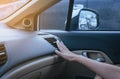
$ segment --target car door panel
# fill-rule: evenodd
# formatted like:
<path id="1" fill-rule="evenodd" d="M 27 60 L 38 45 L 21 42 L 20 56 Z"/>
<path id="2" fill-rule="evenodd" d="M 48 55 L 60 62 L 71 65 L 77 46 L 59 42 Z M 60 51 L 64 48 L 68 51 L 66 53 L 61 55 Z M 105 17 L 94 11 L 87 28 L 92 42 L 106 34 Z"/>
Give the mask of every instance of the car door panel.
<path id="1" fill-rule="evenodd" d="M 119 64 L 120 62 L 120 57 L 119 59 L 120 53 L 119 55 L 120 49 L 119 51 L 120 43 L 120 32 L 118 31 L 77 31 L 65 32 L 61 31 L 63 32 L 58 32 L 54 31 L 56 32 L 52 31 L 54 32 L 49 32 L 51 33 L 55 35 L 56 35 L 61 38 L 63 42 L 67 45 L 70 50 L 96 50 L 104 52 L 109 58 L 110 56 L 110 58 L 114 64 Z"/>
<path id="2" fill-rule="evenodd" d="M 106 63 L 116 64 L 114 65 L 116 65 L 120 63 L 120 58 L 119 60 L 120 53 L 119 55 L 120 50 L 119 49 L 120 45 L 120 41 L 118 40 L 120 40 L 119 36 L 120 38 L 120 32 L 118 31 L 68 31 L 70 32 L 63 31 L 59 32 L 61 31 L 56 32 L 58 31 L 53 31 L 48 33 L 51 33 L 59 37 L 72 52 L 73 50 L 73 52 L 81 55 L 82 52 L 80 51 L 92 51 L 90 52 L 94 51 L 98 51 L 102 52 L 103 55 L 106 61 Z M 93 79 L 95 77 L 95 73 L 90 70 L 81 64 L 80 63 L 72 62 L 67 62 L 67 67 L 66 69 L 64 78 L 67 79 Z M 95 57 L 96 59 L 96 56 L 93 56 L 93 58 Z"/>

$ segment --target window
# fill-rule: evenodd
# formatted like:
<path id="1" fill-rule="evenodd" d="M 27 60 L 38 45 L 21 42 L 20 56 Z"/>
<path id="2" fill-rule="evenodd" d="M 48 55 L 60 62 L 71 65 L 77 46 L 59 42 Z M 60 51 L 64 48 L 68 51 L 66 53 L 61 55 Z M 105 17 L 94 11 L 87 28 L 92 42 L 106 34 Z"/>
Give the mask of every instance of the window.
<path id="1" fill-rule="evenodd" d="M 40 29 L 44 30 L 45 28 L 45 30 L 48 29 L 53 29 L 51 30 L 55 29 L 64 30 L 66 25 L 65 20 L 66 22 L 68 12 L 69 0 L 61 0 L 61 1 L 50 8 L 45 11 L 41 14 L 40 13 L 39 22 Z"/>
<path id="2" fill-rule="evenodd" d="M 92 30 L 107 31 L 115 31 L 113 30 L 119 31 L 120 29 L 120 9 L 119 11 L 120 5 L 120 0 L 74 0 L 73 13 L 72 11 L 71 22 L 70 30 L 80 30 L 78 31 L 85 30 Z M 84 27 L 83 29 L 79 28 L 79 25 L 78 25 L 80 13 L 81 11 L 83 9 L 88 9 L 97 13 L 98 15 L 99 24 L 98 24 L 97 28 L 93 29 L 87 29 Z M 76 13 L 76 21 L 73 17 L 73 14 L 74 16 Z M 85 21 L 82 21 L 86 19 L 81 19 L 83 20 L 81 21 L 85 23 Z M 79 10 L 79 12 L 76 11 L 75 13 L 75 10 Z M 94 20 L 92 21 L 96 22 L 98 21 Z M 82 7 L 82 8 L 81 10 L 80 4 Z M 87 21 L 86 23 L 88 24 Z"/>

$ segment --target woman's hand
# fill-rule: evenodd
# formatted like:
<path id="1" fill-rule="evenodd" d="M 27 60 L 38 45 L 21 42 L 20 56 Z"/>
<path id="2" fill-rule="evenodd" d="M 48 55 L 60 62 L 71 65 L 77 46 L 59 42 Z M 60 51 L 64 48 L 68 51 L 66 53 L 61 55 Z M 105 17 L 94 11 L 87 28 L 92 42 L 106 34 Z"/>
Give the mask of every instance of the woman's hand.
<path id="1" fill-rule="evenodd" d="M 59 51 L 57 50 L 55 50 L 56 54 L 67 60 L 72 61 L 74 61 L 77 55 L 71 52 L 62 42 L 58 41 L 56 42 L 59 49 Z"/>

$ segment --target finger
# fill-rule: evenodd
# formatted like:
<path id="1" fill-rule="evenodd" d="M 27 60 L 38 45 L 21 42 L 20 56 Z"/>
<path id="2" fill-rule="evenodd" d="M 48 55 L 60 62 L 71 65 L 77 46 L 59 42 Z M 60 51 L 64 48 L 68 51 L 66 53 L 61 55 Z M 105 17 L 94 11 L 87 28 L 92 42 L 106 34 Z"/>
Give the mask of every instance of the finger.
<path id="1" fill-rule="evenodd" d="M 68 50 L 68 49 L 62 41 L 61 40 L 60 44 L 64 50 Z"/>
<path id="2" fill-rule="evenodd" d="M 58 47 L 61 52 L 65 51 L 63 50 L 65 49 L 61 46 L 59 41 L 56 42 Z"/>
<path id="3" fill-rule="evenodd" d="M 55 53 L 60 56 L 62 57 L 63 56 L 61 52 L 57 50 L 55 50 Z"/>
<path id="4" fill-rule="evenodd" d="M 61 42 L 57 41 L 57 43 L 61 50 L 63 52 L 67 50 L 68 50 L 66 46 L 64 45 L 62 41 Z"/>

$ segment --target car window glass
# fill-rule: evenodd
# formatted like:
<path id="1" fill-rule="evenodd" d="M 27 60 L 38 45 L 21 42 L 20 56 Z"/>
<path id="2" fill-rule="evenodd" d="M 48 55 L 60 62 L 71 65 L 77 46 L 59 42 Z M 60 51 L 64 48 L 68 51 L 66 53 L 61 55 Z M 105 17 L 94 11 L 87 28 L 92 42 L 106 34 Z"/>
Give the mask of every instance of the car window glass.
<path id="1" fill-rule="evenodd" d="M 72 21 L 71 22 L 70 30 L 79 30 L 77 31 L 86 30 L 92 30 L 93 32 L 93 30 L 97 31 L 95 30 L 100 31 L 119 31 L 120 29 L 120 9 L 119 11 L 120 5 L 120 0 L 74 0 L 74 4 L 73 8 L 74 6 L 73 10 L 71 18 Z M 93 29 L 80 29 L 79 26 L 79 22 L 78 24 L 79 20 L 79 14 L 81 10 L 79 9 L 81 9 L 80 5 L 79 8 L 75 9 L 74 8 L 77 6 L 82 4 L 83 8 L 87 9 L 86 8 L 96 12 L 98 15 L 98 23 L 99 21 L 97 28 Z M 87 23 L 85 19 L 83 19 L 83 20 L 85 21 L 81 21 L 88 24 L 90 23 Z M 75 14 L 77 14 L 76 17 L 73 18 L 74 13 Z M 88 26 L 84 27 L 86 26 L 83 27 L 85 28 Z M 75 13 L 75 10 L 76 10 L 76 11 Z M 78 12 L 77 9 L 78 10 L 79 10 Z"/>
<path id="2" fill-rule="evenodd" d="M 41 14 L 40 13 L 39 21 L 39 25 L 41 30 L 43 30 L 50 29 L 48 30 L 53 29 L 51 30 L 55 29 L 64 30 L 66 25 L 65 22 L 66 21 L 68 12 L 69 0 L 61 0 L 60 2 L 48 9 Z"/>

